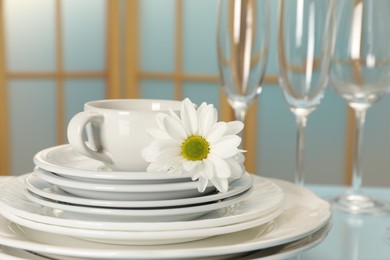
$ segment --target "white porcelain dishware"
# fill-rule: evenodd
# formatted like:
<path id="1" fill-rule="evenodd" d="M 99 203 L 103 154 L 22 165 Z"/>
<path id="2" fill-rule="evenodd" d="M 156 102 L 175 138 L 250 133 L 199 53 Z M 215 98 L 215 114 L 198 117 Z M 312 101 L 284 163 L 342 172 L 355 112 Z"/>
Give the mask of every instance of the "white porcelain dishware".
<path id="1" fill-rule="evenodd" d="M 256 251 L 233 254 L 224 254 L 212 256 L 196 257 L 189 257 L 190 259 L 197 260 L 220 260 L 225 259 L 234 260 L 232 259 L 249 260 L 260 259 L 264 260 L 287 259 L 293 257 L 318 245 L 327 237 L 332 225 L 329 223 L 314 233 L 300 239 L 287 243 Z M 59 255 L 52 253 L 51 254 L 45 253 L 39 253 L 11 247 L 1 246 L 0 249 L 0 257 L 3 257 L 8 260 L 23 260 L 27 259 L 34 260 L 47 260 L 47 257 L 60 260 L 81 260 L 86 258 L 83 258 Z M 123 259 L 121 256 L 117 257 L 109 258 L 114 260 Z M 141 258 L 145 260 L 151 258 Z"/>
<path id="2" fill-rule="evenodd" d="M 128 231 L 106 230 L 98 230 L 68 227 L 53 225 L 33 221 L 14 215 L 10 212 L 2 211 L 3 216 L 16 223 L 22 226 L 37 230 L 44 230 L 48 232 L 68 236 L 72 236 L 77 238 L 104 243 L 112 244 L 133 245 L 162 245 L 187 242 L 202 239 L 213 236 L 241 231 L 255 227 L 263 228 L 265 232 L 268 228 L 266 223 L 275 218 L 276 213 L 270 214 L 267 219 L 257 218 L 225 226 L 220 226 L 201 229 L 181 230 L 153 231 Z"/>
<path id="3" fill-rule="evenodd" d="M 265 233 L 263 227 L 256 227 L 238 232 L 216 236 L 192 242 L 160 246 L 127 246 L 92 242 L 39 230 L 35 230 L 20 226 L 0 216 L 0 238 L 4 246 L 28 250 L 42 254 L 53 254 L 56 258 L 65 257 L 72 257 L 102 259 L 164 259 L 205 257 L 209 258 L 217 256 L 240 253 L 263 249 L 281 245 L 307 237 L 324 227 L 330 222 L 332 213 L 329 203 L 319 198 L 315 194 L 304 188 L 284 181 L 269 179 L 285 192 L 285 209 L 282 214 L 267 225 L 269 228 Z M 255 183 L 261 177 L 255 176 Z"/>
<path id="4" fill-rule="evenodd" d="M 129 200 L 136 201 L 163 200 L 188 198 L 202 196 L 215 191 L 215 187 L 210 183 L 204 192 L 199 192 L 198 189 L 197 182 L 193 181 L 189 178 L 187 182 L 171 183 L 143 184 L 115 184 L 95 183 L 82 180 L 68 179 L 50 172 L 35 168 L 33 174 L 47 182 L 56 185 L 61 189 L 69 193 L 80 197 L 105 200 L 121 200 L 125 201 Z"/>
<path id="5" fill-rule="evenodd" d="M 101 161 L 110 169 L 126 171 L 145 171 L 148 165 L 141 155 L 141 150 L 151 142 L 151 138 L 147 132 L 148 129 L 157 127 L 156 113 L 168 113 L 169 110 L 180 111 L 181 102 L 170 100 L 134 99 L 108 99 L 103 100 L 90 101 L 84 104 L 84 111 L 77 114 L 71 119 L 68 125 L 67 134 L 69 142 L 77 151 L 86 156 Z M 88 136 L 88 142 L 84 139 L 84 135 Z"/>
<path id="6" fill-rule="evenodd" d="M 65 218 L 81 219 L 79 218 L 93 218 L 99 221 L 153 222 L 189 221 L 197 218 L 209 212 L 234 205 L 238 203 L 251 194 L 251 189 L 241 194 L 220 201 L 203 204 L 179 207 L 157 208 L 112 208 L 92 207 L 58 203 L 59 202 L 46 199 L 31 193 L 28 191 L 24 194 L 28 200 L 40 205 L 44 206 L 48 209 L 52 209 L 57 217 L 62 216 Z"/>
<path id="7" fill-rule="evenodd" d="M 25 179 L 25 185 L 27 190 L 37 195 L 50 200 L 54 200 L 58 202 L 79 205 L 100 207 L 123 208 L 157 208 L 179 206 L 192 205 L 211 202 L 232 197 L 245 191 L 252 187 L 252 179 L 249 174 L 245 174 L 240 178 L 231 182 L 229 185 L 229 191 L 222 193 L 217 191 L 206 195 L 188 198 L 164 200 L 148 200 L 144 201 L 134 200 L 107 200 L 83 198 L 73 195 L 62 190 L 57 186 L 44 181 L 33 174 L 29 174 Z"/>
<path id="8" fill-rule="evenodd" d="M 34 156 L 33 161 L 37 167 L 64 177 L 77 179 L 81 179 L 92 182 L 114 183 L 125 184 L 138 184 L 165 183 L 187 181 L 191 176 L 185 175 L 171 174 L 167 172 L 151 172 L 139 171 L 135 172 L 125 171 L 114 171 L 108 168 L 101 162 L 85 156 L 76 151 L 70 144 L 64 144 L 66 145 L 61 145 L 50 147 L 40 151 Z"/>
<path id="9" fill-rule="evenodd" d="M 176 230 L 186 230 L 224 226 L 246 221 L 256 218 L 265 222 L 280 215 L 284 208 L 284 194 L 282 190 L 272 182 L 266 179 L 260 179 L 255 183 L 255 187 L 247 196 L 243 194 L 242 200 L 235 204 L 217 208 L 190 221 L 182 221 L 162 222 L 162 217 L 156 222 L 147 222 L 147 217 L 137 222 L 131 221 L 126 221 L 126 219 L 116 219 L 107 212 L 107 216 L 101 218 L 95 214 L 74 213 L 65 209 L 61 209 L 59 203 L 53 202 L 52 206 L 43 206 L 41 202 L 32 200 L 26 194 L 16 193 L 11 194 L 11 190 L 19 190 L 23 184 L 23 178 L 18 178 L 2 193 L 4 198 L 0 201 L 0 208 L 14 215 L 37 222 L 47 223 L 46 224 L 78 228 L 103 230 L 134 231 L 153 231 Z"/>

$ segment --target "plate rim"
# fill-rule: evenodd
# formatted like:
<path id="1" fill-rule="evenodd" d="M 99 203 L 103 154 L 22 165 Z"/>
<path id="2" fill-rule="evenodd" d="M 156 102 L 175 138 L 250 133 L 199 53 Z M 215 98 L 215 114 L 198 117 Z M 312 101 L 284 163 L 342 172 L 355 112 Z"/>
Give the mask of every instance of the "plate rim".
<path id="1" fill-rule="evenodd" d="M 38 252 L 52 252 L 56 251 L 58 255 L 102 258 L 115 256 L 118 259 L 131 258 L 129 259 L 141 258 L 156 259 L 160 258 L 185 257 L 193 257 L 212 256 L 231 253 L 247 252 L 285 243 L 298 239 L 314 232 L 331 221 L 332 211 L 329 203 L 315 195 L 314 193 L 302 187 L 297 187 L 293 184 L 286 181 L 269 178 L 278 185 L 283 187 L 287 186 L 299 189 L 303 189 L 308 196 L 312 196 L 322 206 L 318 209 L 322 211 L 322 217 L 308 229 L 303 232 L 301 228 L 299 233 L 286 235 L 281 238 L 268 239 L 267 241 L 255 240 L 238 243 L 234 245 L 221 245 L 210 247 L 205 246 L 201 247 L 197 247 L 197 250 L 188 250 L 188 248 L 175 248 L 175 250 L 166 248 L 165 249 L 141 246 L 137 248 L 126 247 L 126 249 L 120 250 L 116 248 L 113 250 L 90 248 L 82 248 L 54 245 L 45 243 L 33 242 L 25 237 L 20 236 L 15 238 L 6 237 L 2 243 L 8 245 L 29 250 L 34 250 Z M 1 229 L 6 227 L 9 235 L 8 226 L 0 225 L 0 234 L 5 231 Z M 224 235 L 213 238 L 222 241 L 224 236 L 230 235 Z M 1 217 L 0 220 L 9 224 L 10 222 Z M 201 241 L 204 242 L 209 242 L 209 238 Z"/>
<path id="2" fill-rule="evenodd" d="M 268 180 L 264 179 L 259 179 L 252 188 L 239 194 L 234 197 L 239 204 L 233 207 L 238 207 L 239 213 L 235 215 L 228 212 L 226 216 L 219 216 L 218 214 L 225 211 L 225 207 L 215 209 L 197 219 L 190 222 L 186 221 L 157 222 L 153 223 L 146 222 L 126 223 L 127 230 L 163 230 L 194 229 L 225 225 L 241 222 L 254 218 L 259 218 L 266 217 L 266 214 L 271 214 L 272 212 L 284 207 L 284 193 L 280 187 Z M 5 201 L 0 200 L 0 211 L 8 211 L 17 216 L 40 222 L 48 218 L 53 219 L 50 215 L 40 215 L 34 212 L 22 209 L 15 204 L 18 197 L 9 199 L 10 194 L 5 196 Z M 93 224 L 80 220 L 75 219 L 74 225 L 79 224 L 84 224 L 90 226 L 98 226 L 102 227 L 106 225 L 113 226 L 119 226 L 119 224 L 101 221 L 97 221 Z M 17 196 L 21 197 L 19 200 L 32 200 L 26 190 L 24 193 L 17 193 Z M 29 176 L 22 176 L 15 180 L 14 186 L 21 186 L 22 179 Z M 39 201 L 27 202 L 22 201 L 21 203 L 33 203 L 33 206 L 39 206 Z M 74 222 L 66 218 L 60 220 L 65 222 L 59 224 L 64 226 L 66 222 Z M 58 220 L 57 223 L 51 222 L 46 224 L 58 225 Z M 54 203 L 52 207 L 45 206 L 45 208 L 54 208 Z M 76 226 L 67 225 L 71 228 Z M 264 194 L 265 191 L 270 191 Z M 233 202 L 232 206 L 236 203 Z"/>
<path id="3" fill-rule="evenodd" d="M 284 248 L 276 253 L 273 251 L 273 247 L 264 250 L 272 250 L 268 256 L 261 255 L 261 259 L 268 260 L 275 259 L 275 257 L 291 258 L 302 252 L 309 250 L 314 247 L 321 243 L 328 235 L 332 227 L 332 223 L 328 222 L 326 225 L 317 231 L 318 237 L 298 247 L 292 247 L 294 248 L 289 247 L 289 244 L 292 243 L 296 244 L 300 240 L 306 240 L 306 236 L 300 239 L 276 246 L 276 247 L 283 246 Z M 222 254 L 227 257 L 235 256 L 240 257 L 240 254 L 244 253 L 243 260 L 247 260 L 252 259 L 257 256 L 257 251 L 253 251 L 251 252 L 245 252 L 229 254 Z M 8 248 L 15 249 L 18 251 L 25 252 L 23 249 L 4 246 L 0 246 L 0 256 L 8 256 L 7 250 L 3 250 Z M 47 259 L 42 257 L 43 256 L 56 257 L 60 256 L 61 257 L 68 257 L 63 255 L 49 254 L 50 253 L 44 254 L 40 253 L 40 255 L 31 254 L 31 257 L 36 255 L 37 259 L 42 260 Z M 22 260 L 19 255 L 10 255 L 12 256 L 16 256 L 15 260 Z M 307 237 L 311 236 L 315 233 L 307 235 Z M 116 259 L 121 259 L 119 258 L 113 258 Z"/>
<path id="4" fill-rule="evenodd" d="M 104 180 L 154 180 L 165 179 L 163 180 L 172 179 L 172 180 L 177 179 L 190 178 L 190 175 L 181 175 L 171 174 L 167 172 L 143 172 L 109 171 L 99 171 L 96 169 L 79 169 L 64 165 L 59 165 L 54 162 L 47 157 L 51 155 L 62 152 L 71 155 L 73 152 L 73 156 L 77 156 L 83 160 L 87 162 L 95 162 L 103 167 L 103 163 L 80 154 L 69 144 L 61 144 L 63 145 L 58 145 L 47 148 L 40 151 L 34 155 L 33 160 L 36 166 L 37 166 L 48 171 L 56 173 L 60 175 L 64 175 L 76 177 L 80 177 Z M 65 158 L 69 159 L 69 155 Z"/>
<path id="5" fill-rule="evenodd" d="M 36 176 L 32 175 L 27 176 L 25 180 L 27 189 L 36 194 L 42 197 L 49 199 L 73 204 L 84 205 L 90 205 L 104 207 L 129 208 L 129 207 L 140 208 L 160 207 L 177 206 L 199 204 L 215 201 L 237 195 L 247 190 L 252 186 L 253 180 L 251 176 L 246 172 L 240 179 L 234 180 L 231 184 L 235 186 L 233 190 L 229 189 L 226 193 L 215 193 L 202 196 L 181 199 L 146 201 L 124 201 L 106 200 L 86 198 L 79 197 L 63 192 L 65 194 L 57 194 L 53 192 L 46 191 L 36 186 L 32 181 L 36 181 L 52 187 L 57 186 L 43 180 Z M 234 185 L 240 182 L 244 182 L 244 185 L 240 186 Z M 37 180 L 29 180 L 32 178 Z M 59 192 L 62 192 L 61 188 Z"/>

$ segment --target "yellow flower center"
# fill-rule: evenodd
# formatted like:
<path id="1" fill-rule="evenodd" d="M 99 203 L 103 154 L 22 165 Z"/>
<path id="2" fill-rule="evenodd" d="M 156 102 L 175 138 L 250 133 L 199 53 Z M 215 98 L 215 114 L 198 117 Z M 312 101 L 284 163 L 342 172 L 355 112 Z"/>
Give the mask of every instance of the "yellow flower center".
<path id="1" fill-rule="evenodd" d="M 210 150 L 209 145 L 209 143 L 202 137 L 198 135 L 194 135 L 189 137 L 183 142 L 181 147 L 182 155 L 185 159 L 192 161 L 196 161 L 205 159 L 208 155 Z"/>

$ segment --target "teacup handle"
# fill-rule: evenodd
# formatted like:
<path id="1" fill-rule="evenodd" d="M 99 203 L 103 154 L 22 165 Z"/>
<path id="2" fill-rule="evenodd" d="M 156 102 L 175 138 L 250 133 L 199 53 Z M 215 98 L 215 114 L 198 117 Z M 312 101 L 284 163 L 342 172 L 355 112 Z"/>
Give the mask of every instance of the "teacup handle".
<path id="1" fill-rule="evenodd" d="M 107 155 L 101 152 L 99 148 L 100 142 L 100 137 L 97 137 L 97 142 L 99 145 L 95 145 L 96 151 L 87 146 L 85 142 L 82 137 L 84 132 L 86 132 L 89 139 L 93 138 L 94 141 L 96 136 L 93 136 L 92 131 L 88 131 L 88 124 L 93 122 L 100 123 L 104 120 L 103 115 L 87 111 L 83 111 L 75 115 L 70 121 L 68 125 L 67 132 L 68 141 L 76 151 L 88 157 L 107 163 L 112 164 L 111 158 Z"/>

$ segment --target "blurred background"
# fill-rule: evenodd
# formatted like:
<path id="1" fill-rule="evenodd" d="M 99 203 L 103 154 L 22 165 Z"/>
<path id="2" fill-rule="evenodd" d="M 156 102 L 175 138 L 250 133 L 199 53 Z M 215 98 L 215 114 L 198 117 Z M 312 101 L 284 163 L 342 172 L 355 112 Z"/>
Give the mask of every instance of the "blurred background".
<path id="1" fill-rule="evenodd" d="M 33 0 L 0 0 L 0 175 L 20 175 L 31 171 L 33 167 L 33 156 L 42 149 L 60 144 L 67 143 L 66 132 L 67 123 L 74 114 L 83 110 L 85 101 L 109 98 L 131 98 L 182 99 L 186 97 L 199 104 L 204 101 L 212 103 L 218 108 L 222 120 L 233 120 L 233 113 L 219 84 L 216 48 L 216 0 Z M 277 1 L 271 1 L 271 46 L 266 78 L 263 91 L 250 110 L 244 132 L 248 171 L 264 176 L 292 181 L 294 176 L 296 127 L 293 114 L 289 110 L 278 87 L 276 56 L 276 22 Z M 306 182 L 324 184 L 349 184 L 351 180 L 353 121 L 353 114 L 329 86 L 321 104 L 311 116 L 307 129 L 304 167 Z M 364 186 L 390 186 L 390 181 L 390 98 L 386 97 L 368 111 L 364 144 Z"/>

